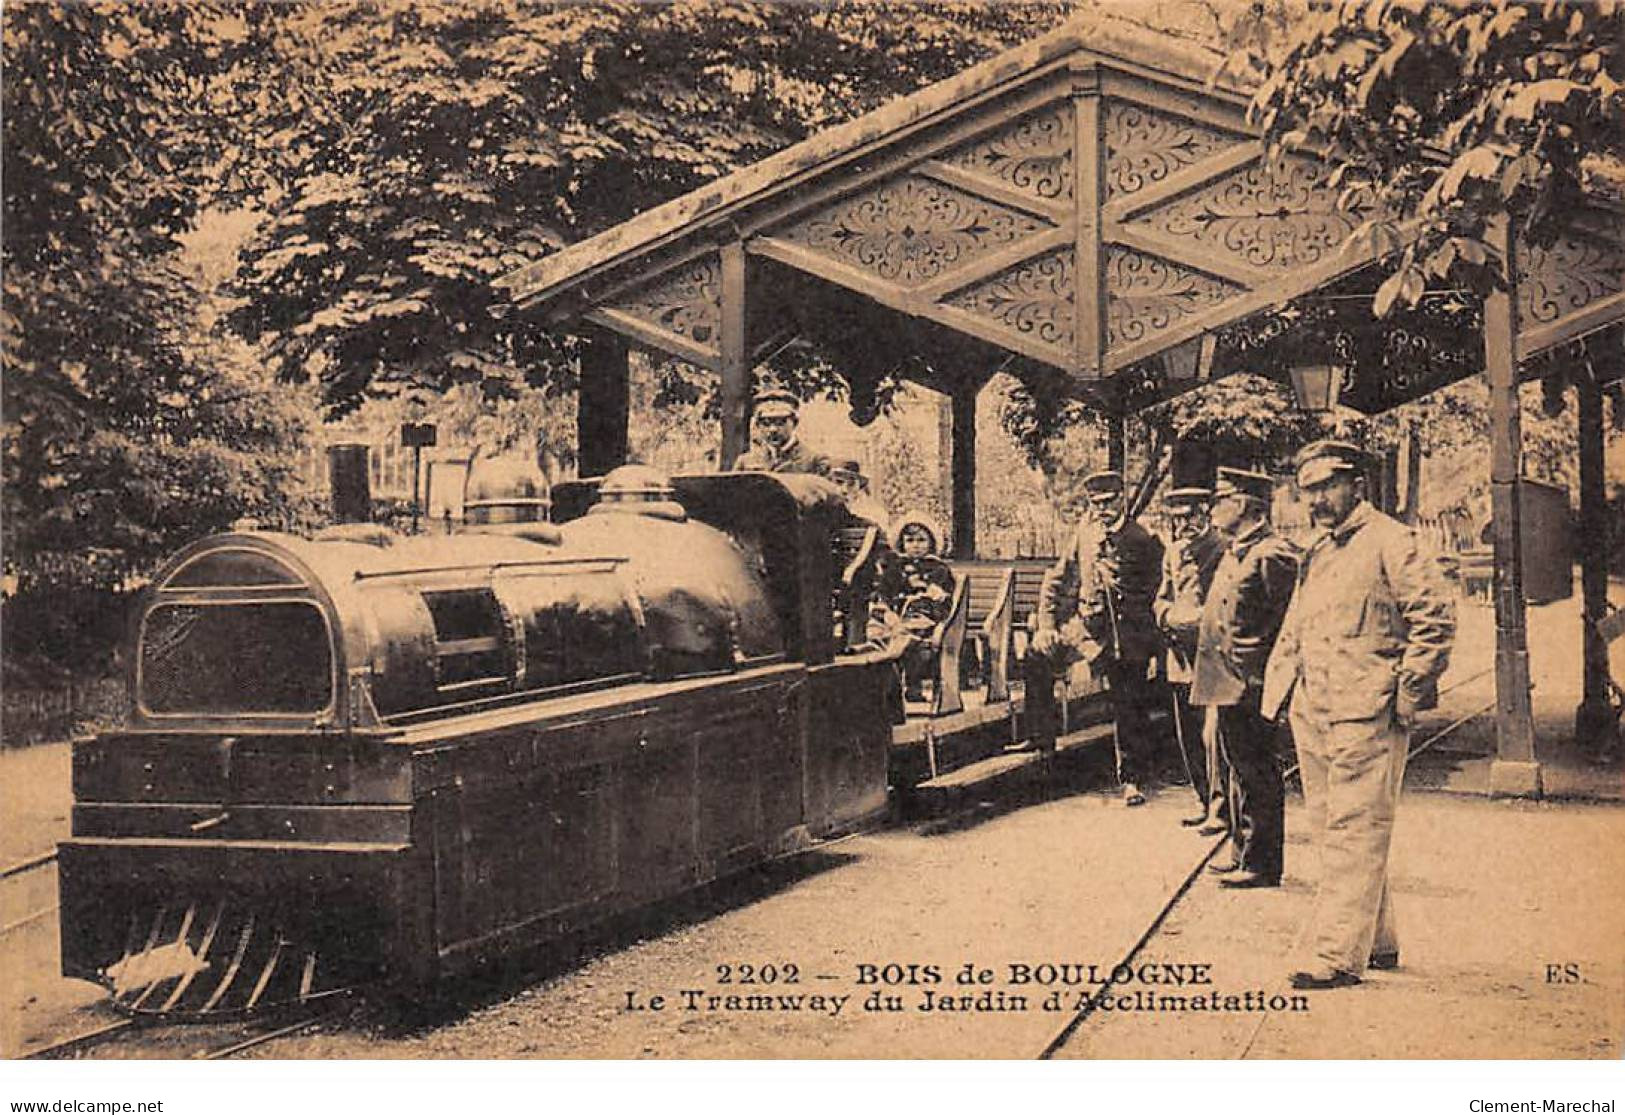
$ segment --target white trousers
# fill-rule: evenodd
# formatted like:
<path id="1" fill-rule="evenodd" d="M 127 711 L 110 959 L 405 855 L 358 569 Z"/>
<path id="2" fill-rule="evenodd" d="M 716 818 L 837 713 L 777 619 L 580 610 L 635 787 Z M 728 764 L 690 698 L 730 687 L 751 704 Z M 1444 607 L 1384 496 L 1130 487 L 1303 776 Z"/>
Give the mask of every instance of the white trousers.
<path id="1" fill-rule="evenodd" d="M 1325 967 L 1358 975 L 1364 972 L 1372 951 L 1397 952 L 1398 945 L 1388 886 L 1388 862 L 1392 833 L 1407 757 L 1408 734 L 1395 723 L 1389 711 L 1374 720 L 1327 722 L 1300 679 L 1289 710 L 1309 819 L 1309 829 L 1320 851 L 1321 875 L 1310 920 L 1301 939 L 1314 968 Z"/>

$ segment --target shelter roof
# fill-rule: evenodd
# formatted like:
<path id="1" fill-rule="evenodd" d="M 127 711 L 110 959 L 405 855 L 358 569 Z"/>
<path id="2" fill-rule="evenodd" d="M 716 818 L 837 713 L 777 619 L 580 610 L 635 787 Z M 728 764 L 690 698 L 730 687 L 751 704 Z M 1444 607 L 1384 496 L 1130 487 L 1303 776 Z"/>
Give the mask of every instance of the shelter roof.
<path id="1" fill-rule="evenodd" d="M 1213 366 L 1210 337 L 1263 311 L 1342 284 L 1373 261 L 1375 248 L 1348 250 L 1349 235 L 1375 212 L 1334 186 L 1326 154 L 1306 148 L 1269 161 L 1245 111 L 1249 91 L 1234 83 L 1210 84 L 1222 56 L 1193 40 L 1151 31 L 1122 18 L 1095 14 L 800 143 L 497 280 L 508 299 L 558 325 L 584 320 L 707 368 L 754 361 L 781 337 L 812 337 L 840 363 L 874 369 L 912 353 L 986 367 L 1010 357 L 1060 371 L 1086 386 L 1151 367 L 1162 380 L 1145 402 L 1196 384 Z M 1518 262 L 1526 280 L 1520 358 L 1625 316 L 1625 253 L 1616 224 L 1524 252 Z M 1403 399 L 1372 395 L 1378 409 Z"/>
<path id="2" fill-rule="evenodd" d="M 1017 84 L 1031 75 L 1075 57 L 1108 60 L 1133 70 L 1143 70 L 1198 88 L 1204 87 L 1223 61 L 1224 56 L 1192 40 L 1159 34 L 1127 20 L 1105 14 L 1069 24 L 844 124 L 827 129 L 772 156 L 647 211 L 593 237 L 497 280 L 512 300 L 521 304 L 551 297 L 560 290 L 628 256 L 663 245 L 672 238 L 710 226 L 737 207 L 763 201 L 780 192 L 795 189 L 850 154 L 901 136 L 912 128 Z M 1246 95 L 1232 78 L 1217 87 L 1238 98 Z"/>

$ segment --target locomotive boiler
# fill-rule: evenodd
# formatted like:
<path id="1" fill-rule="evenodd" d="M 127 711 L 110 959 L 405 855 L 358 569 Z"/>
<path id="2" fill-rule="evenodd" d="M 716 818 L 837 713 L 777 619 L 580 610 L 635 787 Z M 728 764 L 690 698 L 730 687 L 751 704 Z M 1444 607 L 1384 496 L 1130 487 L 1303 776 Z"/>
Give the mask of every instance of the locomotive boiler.
<path id="1" fill-rule="evenodd" d="M 211 537 L 182 550 L 159 571 L 133 616 L 126 657 L 131 705 L 127 728 L 75 744 L 72 838 L 59 847 L 63 972 L 105 983 L 126 1011 L 207 1017 L 318 997 L 367 982 L 417 989 L 539 940 L 579 929 L 869 822 L 883 812 L 896 674 L 885 655 L 834 655 L 830 628 L 831 534 L 845 513 L 816 478 L 737 474 L 674 478 L 632 465 L 603 480 L 559 487 L 560 525 L 535 521 L 536 499 L 469 499 L 467 530 L 451 535 L 403 537 L 362 525 L 313 539 L 249 530 Z"/>

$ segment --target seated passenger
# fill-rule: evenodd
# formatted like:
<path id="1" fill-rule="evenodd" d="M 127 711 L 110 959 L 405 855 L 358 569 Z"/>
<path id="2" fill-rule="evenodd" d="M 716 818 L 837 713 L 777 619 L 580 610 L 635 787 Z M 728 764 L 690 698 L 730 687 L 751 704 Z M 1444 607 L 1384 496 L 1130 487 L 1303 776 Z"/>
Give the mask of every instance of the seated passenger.
<path id="1" fill-rule="evenodd" d="M 937 553 L 940 531 L 929 518 L 919 513 L 910 513 L 900 517 L 893 531 L 894 553 L 888 555 L 881 576 L 875 622 L 885 633 L 886 642 L 903 641 L 901 660 L 906 700 L 923 701 L 922 682 L 936 674 L 934 656 L 929 640 L 936 627 L 949 615 L 955 581 L 951 568 Z"/>
<path id="2" fill-rule="evenodd" d="M 853 458 L 835 462 L 829 474 L 841 491 L 849 511 L 856 517 L 877 525 L 884 525 L 889 518 L 884 507 L 870 492 L 868 478 L 863 475 L 859 462 Z"/>

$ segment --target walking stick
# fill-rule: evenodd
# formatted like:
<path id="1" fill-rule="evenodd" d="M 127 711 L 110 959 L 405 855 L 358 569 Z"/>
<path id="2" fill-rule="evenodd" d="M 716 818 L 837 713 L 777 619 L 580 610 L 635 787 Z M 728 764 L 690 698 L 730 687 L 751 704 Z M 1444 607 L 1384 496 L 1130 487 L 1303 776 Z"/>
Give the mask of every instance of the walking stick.
<path id="1" fill-rule="evenodd" d="M 1175 689 L 1170 683 L 1168 687 L 1177 742 L 1183 768 L 1200 805 L 1205 809 L 1207 802 L 1201 792 L 1194 777 L 1187 749 L 1179 698 Z"/>
<path id="2" fill-rule="evenodd" d="M 1118 782 L 1123 784 L 1123 754 L 1121 744 L 1119 721 L 1119 707 L 1117 703 L 1122 694 L 1113 691 L 1112 699 L 1112 735 L 1114 746 L 1114 758 Z M 1121 645 L 1120 632 L 1112 594 L 1112 586 L 1103 584 L 1102 588 L 1111 630 L 1113 659 L 1120 663 L 1121 659 Z M 1096 578 L 1098 584 L 1099 576 L 1097 571 Z M 1111 686 L 1110 677 L 1107 685 Z"/>

